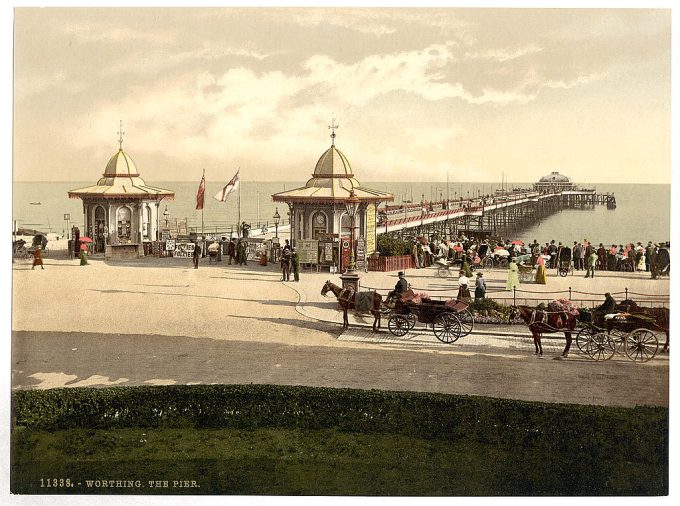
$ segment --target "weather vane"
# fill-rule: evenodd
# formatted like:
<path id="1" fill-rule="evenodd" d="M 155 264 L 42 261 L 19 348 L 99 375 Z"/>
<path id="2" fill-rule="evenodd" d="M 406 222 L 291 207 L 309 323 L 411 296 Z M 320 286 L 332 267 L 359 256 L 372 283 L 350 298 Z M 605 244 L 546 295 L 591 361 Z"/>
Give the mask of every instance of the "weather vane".
<path id="1" fill-rule="evenodd" d="M 119 143 L 119 150 L 123 151 L 122 150 L 122 146 L 124 131 L 122 131 L 122 128 L 123 124 L 121 119 L 118 133 L 119 135 L 118 141 Z"/>
<path id="2" fill-rule="evenodd" d="M 335 118 L 332 118 L 332 122 L 330 126 L 327 127 L 332 130 L 331 138 L 332 140 L 332 146 L 334 146 L 334 140 L 336 136 L 335 131 L 338 127 L 339 129 L 339 125 L 335 125 Z"/>

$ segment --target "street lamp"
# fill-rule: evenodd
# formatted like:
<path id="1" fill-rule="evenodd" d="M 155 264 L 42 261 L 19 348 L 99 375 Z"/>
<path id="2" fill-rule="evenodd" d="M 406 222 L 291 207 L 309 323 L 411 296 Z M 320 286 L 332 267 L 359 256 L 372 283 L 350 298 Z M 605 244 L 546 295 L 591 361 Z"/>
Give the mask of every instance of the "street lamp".
<path id="1" fill-rule="evenodd" d="M 165 221 L 165 228 L 168 229 L 168 219 L 169 213 L 166 204 L 165 209 L 162 214 L 163 214 Z"/>
<path id="2" fill-rule="evenodd" d="M 66 237 L 68 240 L 69 236 L 69 229 L 70 213 L 64 213 L 64 219 L 66 222 Z"/>
<path id="3" fill-rule="evenodd" d="M 348 270 L 354 271 L 355 267 L 354 240 L 355 218 L 359 207 L 360 201 L 355 195 L 353 189 L 350 192 L 349 199 L 345 202 L 347 214 L 350 218 L 351 224 L 350 253 L 350 260 Z"/>
<path id="4" fill-rule="evenodd" d="M 279 226 L 281 216 L 280 215 L 278 212 L 278 207 L 277 207 L 274 214 L 273 218 L 275 226 L 275 236 L 278 240 L 278 224 Z"/>

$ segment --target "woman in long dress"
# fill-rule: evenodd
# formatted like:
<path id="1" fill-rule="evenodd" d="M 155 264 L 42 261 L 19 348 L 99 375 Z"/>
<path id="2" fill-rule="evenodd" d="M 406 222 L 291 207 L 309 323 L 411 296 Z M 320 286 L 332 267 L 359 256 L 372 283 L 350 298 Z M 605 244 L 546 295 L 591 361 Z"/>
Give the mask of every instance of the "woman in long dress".
<path id="1" fill-rule="evenodd" d="M 512 259 L 508 267 L 508 276 L 506 286 L 506 290 L 513 290 L 513 288 L 519 288 L 520 286 L 519 274 L 517 265 L 514 259 Z"/>
<path id="2" fill-rule="evenodd" d="M 545 261 L 540 254 L 537 259 L 537 270 L 535 280 L 537 284 L 547 284 L 547 272 L 545 268 Z"/>
<path id="3" fill-rule="evenodd" d="M 87 248 L 88 250 L 87 244 L 83 242 L 80 246 L 80 264 L 81 266 L 86 265 L 88 265 L 87 256 Z"/>
<path id="4" fill-rule="evenodd" d="M 459 289 L 457 299 L 467 302 L 471 302 L 471 296 L 469 290 L 469 279 L 463 270 L 459 270 L 459 279 L 458 281 L 459 285 Z"/>

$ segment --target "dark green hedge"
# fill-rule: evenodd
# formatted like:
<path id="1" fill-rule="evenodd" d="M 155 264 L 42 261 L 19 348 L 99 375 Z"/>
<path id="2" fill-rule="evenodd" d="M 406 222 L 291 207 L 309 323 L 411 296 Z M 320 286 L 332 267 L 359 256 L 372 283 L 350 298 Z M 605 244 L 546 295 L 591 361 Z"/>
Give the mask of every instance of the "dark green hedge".
<path id="1" fill-rule="evenodd" d="M 456 439 L 467 436 L 482 441 L 502 441 L 512 444 L 525 444 L 532 441 L 558 439 L 567 436 L 577 441 L 594 442 L 598 445 L 658 452 L 667 456 L 668 430 L 668 409 L 642 406 L 634 409 L 594 406 L 551 404 L 479 397 L 424 393 L 263 385 L 196 385 L 192 386 L 155 386 L 37 390 L 20 390 L 12 393 L 14 427 L 50 430 L 81 428 L 163 427 L 228 427 L 243 428 L 278 427 L 308 429 L 334 428 L 342 431 L 390 433 L 426 438 Z"/>

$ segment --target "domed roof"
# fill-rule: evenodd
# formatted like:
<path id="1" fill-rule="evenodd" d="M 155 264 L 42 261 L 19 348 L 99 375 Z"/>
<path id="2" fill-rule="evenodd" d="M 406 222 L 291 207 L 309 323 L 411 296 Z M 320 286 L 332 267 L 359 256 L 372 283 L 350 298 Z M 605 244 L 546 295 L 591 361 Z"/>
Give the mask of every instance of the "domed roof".
<path id="1" fill-rule="evenodd" d="M 569 183 L 570 179 L 566 176 L 562 175 L 556 171 L 554 171 L 547 175 L 540 178 L 539 182 L 544 183 Z"/>
<path id="2" fill-rule="evenodd" d="M 336 149 L 334 145 L 325 152 L 320 157 L 315 167 L 313 177 L 317 178 L 338 177 L 352 177 L 352 170 L 349 162 L 343 153 Z"/>
<path id="3" fill-rule="evenodd" d="M 104 174 L 105 177 L 126 176 L 139 176 L 136 166 L 130 156 L 121 149 L 111 157 L 107 164 Z"/>

